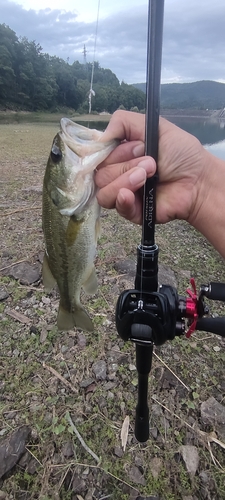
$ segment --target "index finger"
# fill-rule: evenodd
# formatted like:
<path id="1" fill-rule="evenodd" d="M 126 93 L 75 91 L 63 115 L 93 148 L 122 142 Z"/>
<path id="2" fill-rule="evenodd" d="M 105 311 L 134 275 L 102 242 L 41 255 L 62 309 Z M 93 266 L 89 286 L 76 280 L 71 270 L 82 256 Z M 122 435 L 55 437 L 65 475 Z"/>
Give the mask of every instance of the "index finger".
<path id="1" fill-rule="evenodd" d="M 145 115 L 140 114 L 133 112 L 118 110 L 113 114 L 111 119 L 107 127 L 100 140 L 105 142 L 110 141 L 114 139 L 118 139 L 122 141 L 145 141 Z"/>

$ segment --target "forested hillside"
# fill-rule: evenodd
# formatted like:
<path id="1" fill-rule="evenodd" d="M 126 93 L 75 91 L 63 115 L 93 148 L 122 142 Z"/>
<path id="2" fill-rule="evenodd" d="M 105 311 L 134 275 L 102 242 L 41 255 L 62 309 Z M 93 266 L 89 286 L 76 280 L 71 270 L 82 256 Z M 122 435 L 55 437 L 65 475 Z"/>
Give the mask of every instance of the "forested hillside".
<path id="1" fill-rule="evenodd" d="M 53 57 L 43 52 L 40 44 L 25 38 L 18 39 L 15 32 L 4 24 L 0 24 L 0 109 L 7 109 L 28 110 L 32 111 L 41 110 L 56 110 L 64 107 L 71 108 L 79 112 L 88 112 L 88 96 L 90 88 L 92 63 L 80 64 L 77 60 L 71 64 L 57 57 Z M 109 69 L 102 69 L 97 61 L 95 64 L 93 86 L 96 95 L 92 97 L 92 110 L 97 112 L 106 111 L 111 113 L 121 106 L 129 110 L 135 107 L 141 110 L 145 107 L 145 94 L 131 85 L 120 83 L 115 74 Z"/>
<path id="2" fill-rule="evenodd" d="M 225 107 L 225 84 L 213 81 L 197 81 L 199 82 L 177 84 L 177 83 L 161 85 L 161 108 L 190 109 L 214 109 L 212 110 L 220 109 Z M 134 86 L 145 93 L 146 91 L 146 83 L 140 83 L 138 84 L 134 84 Z"/>

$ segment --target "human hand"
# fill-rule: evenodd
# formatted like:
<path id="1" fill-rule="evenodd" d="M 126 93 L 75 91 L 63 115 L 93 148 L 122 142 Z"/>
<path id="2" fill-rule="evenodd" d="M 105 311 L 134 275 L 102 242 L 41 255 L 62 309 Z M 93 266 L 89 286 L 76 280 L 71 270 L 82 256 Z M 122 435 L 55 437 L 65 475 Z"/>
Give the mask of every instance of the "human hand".
<path id="1" fill-rule="evenodd" d="M 113 115 L 103 137 L 104 142 L 116 138 L 123 141 L 97 169 L 95 180 L 99 190 L 97 196 L 100 205 L 106 208 L 116 208 L 120 215 L 136 223 L 142 223 L 142 200 L 143 194 L 141 189 L 145 183 L 147 177 L 151 177 L 156 172 L 156 165 L 153 158 L 144 156 L 145 124 L 145 115 L 123 111 L 117 111 Z M 160 117 L 159 126 L 159 145 L 158 166 L 159 182 L 157 186 L 156 211 L 156 218 L 158 223 L 164 223 L 175 218 L 189 220 L 194 218 L 199 209 L 201 202 L 200 194 L 202 177 L 205 171 L 205 150 L 196 138 Z"/>

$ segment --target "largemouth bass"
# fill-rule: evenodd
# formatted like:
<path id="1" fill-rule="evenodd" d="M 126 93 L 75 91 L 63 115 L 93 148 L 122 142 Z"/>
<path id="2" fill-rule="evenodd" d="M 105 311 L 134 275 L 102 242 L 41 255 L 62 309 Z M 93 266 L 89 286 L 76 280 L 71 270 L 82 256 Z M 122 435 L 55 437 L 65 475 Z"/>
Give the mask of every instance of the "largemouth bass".
<path id="1" fill-rule="evenodd" d="M 118 142 L 114 141 L 105 143 L 100 141 L 103 132 L 92 130 L 77 124 L 66 118 L 62 118 L 60 124 L 61 130 L 54 138 L 44 177 L 43 188 L 43 208 L 42 215 L 45 246 L 45 254 L 43 264 L 43 283 L 46 291 L 50 292 L 56 282 L 59 288 L 60 300 L 57 321 L 58 330 L 68 330 L 75 327 L 88 331 L 93 331 L 93 323 L 80 302 L 80 295 L 82 286 L 87 294 L 94 294 L 97 290 L 97 281 L 94 263 L 97 241 L 100 230 L 100 209 L 96 197 L 96 189 L 94 181 L 94 170 L 109 154 L 116 146 Z"/>

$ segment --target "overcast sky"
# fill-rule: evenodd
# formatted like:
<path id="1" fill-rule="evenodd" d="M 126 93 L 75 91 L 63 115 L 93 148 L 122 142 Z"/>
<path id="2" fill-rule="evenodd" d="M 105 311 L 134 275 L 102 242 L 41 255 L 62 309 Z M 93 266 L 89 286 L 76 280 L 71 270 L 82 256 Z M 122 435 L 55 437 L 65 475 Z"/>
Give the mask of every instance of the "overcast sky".
<path id="1" fill-rule="evenodd" d="M 195 81 L 200 80 L 216 80 L 225 82 L 225 0 L 165 0 L 164 33 L 162 71 L 162 83 Z M 44 52 L 61 57 L 71 63 L 76 59 L 84 63 L 82 51 L 85 43 L 87 51 L 87 61 L 92 62 L 93 58 L 98 7 L 98 0 L 0 0 L 0 23 L 4 23 L 16 32 L 18 37 L 26 36 L 30 42 L 34 40 L 42 46 Z M 119 79 L 129 83 L 144 82 L 146 78 L 146 45 L 148 0 L 100 0 L 99 19 L 97 36 L 96 57 L 102 67 L 111 69 Z"/>

